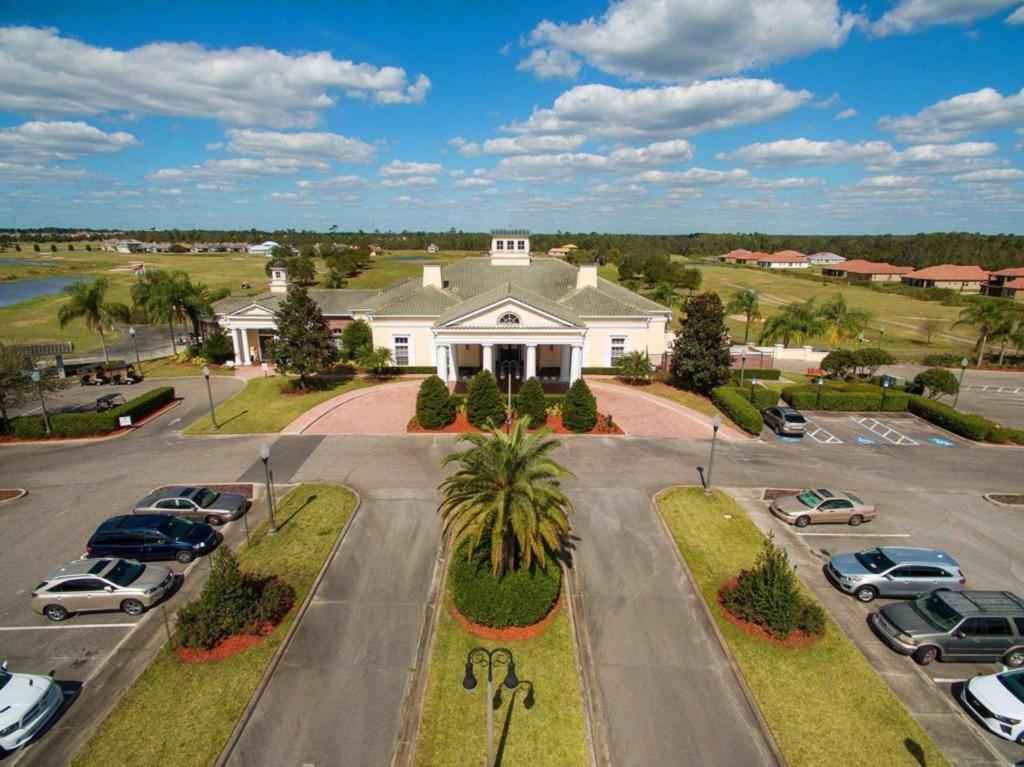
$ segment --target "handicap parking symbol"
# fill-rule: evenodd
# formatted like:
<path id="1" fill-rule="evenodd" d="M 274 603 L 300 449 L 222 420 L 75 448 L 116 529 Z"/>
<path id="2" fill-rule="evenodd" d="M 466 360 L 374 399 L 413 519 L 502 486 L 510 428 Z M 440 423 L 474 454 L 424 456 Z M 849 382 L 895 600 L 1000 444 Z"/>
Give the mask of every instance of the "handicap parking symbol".
<path id="1" fill-rule="evenodd" d="M 856 439 L 859 444 L 866 445 L 873 445 L 878 443 L 875 440 L 860 436 L 856 436 Z"/>
<path id="2" fill-rule="evenodd" d="M 781 442 L 788 443 L 798 443 L 802 441 L 800 438 L 781 435 L 776 435 Z"/>
<path id="3" fill-rule="evenodd" d="M 955 443 L 947 439 L 942 438 L 933 436 L 928 438 L 930 442 L 934 444 L 939 446 L 950 447 L 956 447 Z"/>

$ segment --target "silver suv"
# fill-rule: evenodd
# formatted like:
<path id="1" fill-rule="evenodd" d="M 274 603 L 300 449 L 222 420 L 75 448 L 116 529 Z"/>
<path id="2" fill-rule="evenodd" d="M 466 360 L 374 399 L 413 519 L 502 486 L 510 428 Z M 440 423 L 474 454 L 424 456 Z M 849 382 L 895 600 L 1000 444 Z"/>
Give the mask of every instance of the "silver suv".
<path id="1" fill-rule="evenodd" d="M 90 611 L 120 610 L 132 616 L 139 615 L 161 599 L 176 585 L 175 577 L 172 571 L 164 566 L 140 563 L 134 560 L 110 558 L 79 560 L 58 567 L 47 574 L 42 582 L 33 590 L 31 603 L 34 610 L 54 621 L 63 621 L 74 613 Z"/>
<path id="2" fill-rule="evenodd" d="M 957 562 L 941 550 L 907 547 L 878 547 L 851 554 L 834 555 L 824 569 L 826 576 L 835 586 L 866 604 L 878 597 L 918 597 L 939 590 L 959 591 L 964 587 L 966 580 Z"/>
<path id="3" fill-rule="evenodd" d="M 765 425 L 779 435 L 786 436 L 802 436 L 806 433 L 807 422 L 804 416 L 795 408 L 784 406 L 764 408 L 761 413 Z"/>

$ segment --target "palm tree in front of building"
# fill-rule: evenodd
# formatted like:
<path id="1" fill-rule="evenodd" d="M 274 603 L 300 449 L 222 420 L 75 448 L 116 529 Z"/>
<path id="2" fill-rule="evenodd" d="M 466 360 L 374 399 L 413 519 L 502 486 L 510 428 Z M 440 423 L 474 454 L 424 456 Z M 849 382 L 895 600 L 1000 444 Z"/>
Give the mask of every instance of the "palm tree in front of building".
<path id="1" fill-rule="evenodd" d="M 761 318 L 759 303 L 759 292 L 748 289 L 741 289 L 732 295 L 724 308 L 725 314 L 742 314 L 745 318 L 744 335 L 743 344 L 747 343 L 749 339 L 749 331 L 752 320 Z"/>
<path id="2" fill-rule="evenodd" d="M 872 313 L 867 309 L 849 307 L 844 296 L 840 292 L 824 303 L 819 310 L 820 317 L 828 324 L 828 341 L 831 346 L 837 346 L 840 342 L 856 337 L 866 329 L 872 318 Z"/>
<path id="3" fill-rule="evenodd" d="M 809 338 L 822 335 L 827 327 L 826 321 L 821 315 L 820 310 L 813 297 L 804 302 L 793 302 L 783 307 L 781 311 L 767 320 L 760 336 L 760 341 L 771 343 L 781 340 L 787 348 L 791 340 L 800 343 Z"/>
<path id="4" fill-rule="evenodd" d="M 62 329 L 74 320 L 82 318 L 91 332 L 98 334 L 105 363 L 109 365 L 110 361 L 106 344 L 105 331 L 111 328 L 115 320 L 126 322 L 130 320 L 130 312 L 128 307 L 122 303 L 106 301 L 106 294 L 109 288 L 109 280 L 103 276 L 90 282 L 77 282 L 65 287 L 62 292 L 71 299 L 58 310 L 58 322 Z"/>
<path id="5" fill-rule="evenodd" d="M 959 319 L 951 326 L 971 325 L 976 327 L 979 335 L 976 344 L 978 355 L 976 364 L 980 366 L 983 362 L 988 341 L 1010 333 L 1013 326 L 1013 318 L 1017 310 L 1011 300 L 996 298 L 980 298 L 972 302 L 960 312 Z"/>
<path id="6" fill-rule="evenodd" d="M 545 428 L 529 434 L 527 418 L 520 418 L 506 435 L 495 427 L 484 432 L 460 435 L 459 441 L 469 443 L 469 450 L 446 455 L 441 462 L 442 467 L 455 462 L 459 469 L 440 485 L 444 497 L 438 509 L 445 534 L 452 534 L 454 547 L 466 540 L 470 557 L 480 545 L 489 548 L 492 573 L 499 578 L 520 568 L 528 568 L 535 562 L 546 568 L 547 558 L 563 551 L 569 540 L 569 517 L 574 507 L 561 486 L 561 480 L 575 476 L 551 458 L 550 453 L 560 445 Z"/>

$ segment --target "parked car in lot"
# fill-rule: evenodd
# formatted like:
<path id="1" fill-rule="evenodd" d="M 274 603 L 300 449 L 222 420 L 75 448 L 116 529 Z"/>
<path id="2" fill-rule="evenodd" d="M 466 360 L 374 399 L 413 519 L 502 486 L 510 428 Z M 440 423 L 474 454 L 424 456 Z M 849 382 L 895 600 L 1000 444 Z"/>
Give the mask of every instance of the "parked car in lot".
<path id="1" fill-rule="evenodd" d="M 32 606 L 35 611 L 55 621 L 62 621 L 77 612 L 119 610 L 131 615 L 139 615 L 163 597 L 174 586 L 174 574 L 168 567 L 157 565 L 146 565 L 130 559 L 104 558 L 79 560 L 58 567 L 50 571 L 32 592 Z"/>
<path id="2" fill-rule="evenodd" d="M 969 710 L 991 731 L 1001 737 L 1024 745 L 1024 670 L 1004 671 L 1000 673 L 976 676 L 966 681 L 960 690 L 960 699 Z"/>
<path id="3" fill-rule="evenodd" d="M 217 526 L 238 518 L 247 510 L 247 500 L 243 495 L 234 493 L 220 493 L 209 488 L 176 486 L 151 493 L 138 502 L 133 509 L 133 514 L 169 514 Z"/>
<path id="4" fill-rule="evenodd" d="M 835 586 L 865 603 L 873 601 L 877 597 L 918 597 L 939 590 L 961 591 L 966 581 L 958 563 L 945 553 L 936 549 L 903 547 L 878 547 L 851 554 L 839 554 L 832 557 L 824 568 L 826 576 Z"/>
<path id="5" fill-rule="evenodd" d="M 803 415 L 795 408 L 784 406 L 776 406 L 762 409 L 761 413 L 765 426 L 772 429 L 776 434 L 787 436 L 801 436 L 805 434 L 807 421 Z"/>
<path id="6" fill-rule="evenodd" d="M 197 556 L 211 553 L 223 541 L 223 536 L 206 523 L 198 523 L 179 517 L 160 514 L 146 515 L 126 515 L 114 517 L 103 522 L 88 542 L 86 553 L 89 558 L 108 557 L 154 560 L 174 559 L 183 564 L 190 562 Z"/>
<path id="7" fill-rule="evenodd" d="M 61 689 L 50 676 L 36 675 L 10 672 L 6 661 L 0 664 L 0 753 L 14 751 L 31 739 L 59 709 L 63 701 Z"/>
<path id="8" fill-rule="evenodd" d="M 1024 600 L 1011 592 L 999 591 L 965 591 L 959 592 L 939 591 L 910 602 L 890 604 L 873 613 L 868 621 L 876 633 L 890 648 L 904 655 L 912 655 L 917 664 L 926 665 L 935 660 L 1001 662 L 1012 668 L 1024 666 Z"/>
<path id="9" fill-rule="evenodd" d="M 851 492 L 821 488 L 805 490 L 794 496 L 783 496 L 774 500 L 770 506 L 770 512 L 782 521 L 802 528 L 810 524 L 829 523 L 846 523 L 852 526 L 856 526 L 875 517 L 877 508 Z"/>

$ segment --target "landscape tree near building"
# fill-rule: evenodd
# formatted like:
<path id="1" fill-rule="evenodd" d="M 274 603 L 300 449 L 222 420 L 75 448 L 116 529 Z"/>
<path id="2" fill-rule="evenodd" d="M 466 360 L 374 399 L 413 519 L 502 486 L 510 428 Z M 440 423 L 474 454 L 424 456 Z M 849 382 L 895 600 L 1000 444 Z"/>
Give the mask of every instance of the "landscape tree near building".
<path id="1" fill-rule="evenodd" d="M 372 347 L 372 331 L 367 321 L 359 319 L 349 323 L 342 331 L 342 345 L 345 356 L 349 359 L 358 359 L 365 350 Z"/>
<path id="2" fill-rule="evenodd" d="M 280 372 L 298 374 L 297 389 L 308 390 L 311 376 L 323 373 L 330 369 L 337 359 L 337 350 L 334 344 L 330 328 L 317 305 L 309 296 L 305 288 L 293 284 L 276 312 L 277 337 L 270 345 L 270 358 Z"/>
<path id="3" fill-rule="evenodd" d="M 105 277 L 98 277 L 90 283 L 77 282 L 65 287 L 62 292 L 71 299 L 58 310 L 58 322 L 62 329 L 76 319 L 83 318 L 89 330 L 98 334 L 105 363 L 109 366 L 110 362 L 106 344 L 105 330 L 112 328 L 112 323 L 116 320 L 127 322 L 130 317 L 129 308 L 122 303 L 106 301 L 106 294 L 109 288 L 109 280 Z"/>
<path id="4" fill-rule="evenodd" d="M 931 345 L 933 335 L 941 329 L 942 325 L 941 321 L 938 318 L 924 318 L 919 325 L 920 332 L 924 336 L 926 345 Z"/>
<path id="5" fill-rule="evenodd" d="M 448 387 L 437 375 L 426 378 L 421 384 L 417 395 L 416 406 L 416 419 L 419 425 L 426 429 L 441 429 L 450 424 L 455 416 L 455 408 L 451 400 Z"/>
<path id="6" fill-rule="evenodd" d="M 616 362 L 615 366 L 618 377 L 631 384 L 648 384 L 654 372 L 654 367 L 646 353 L 639 350 L 622 355 Z"/>
<path id="7" fill-rule="evenodd" d="M 708 292 L 690 299 L 686 305 L 686 317 L 673 345 L 673 354 L 671 370 L 676 386 L 703 394 L 709 394 L 711 390 L 726 383 L 730 379 L 731 357 L 727 341 L 727 332 L 724 322 L 724 313 L 721 301 L 716 293 Z"/>
<path id="8" fill-rule="evenodd" d="M 741 289 L 732 295 L 726 304 L 724 310 L 725 314 L 742 314 L 745 319 L 743 344 L 748 344 L 751 321 L 762 319 L 759 307 L 759 292 L 748 289 Z"/>
<path id="9" fill-rule="evenodd" d="M 359 366 L 365 370 L 370 372 L 375 378 L 383 378 L 387 376 L 393 365 L 393 359 L 391 351 L 387 347 L 381 346 L 375 348 L 371 346 L 365 346 L 362 350 L 356 361 Z"/>
<path id="10" fill-rule="evenodd" d="M 515 404 L 517 412 L 520 418 L 528 418 L 531 426 L 535 428 L 543 426 L 546 421 L 546 402 L 542 384 L 538 378 L 530 377 L 523 384 L 516 398 Z"/>
<path id="11" fill-rule="evenodd" d="M 597 406 L 596 399 L 583 378 L 579 378 L 570 387 L 563 400 L 562 422 L 565 427 L 577 433 L 586 433 L 592 430 L 597 422 Z"/>
<path id="12" fill-rule="evenodd" d="M 957 377 L 946 368 L 931 368 L 917 374 L 913 380 L 913 384 L 922 391 L 927 398 L 938 399 L 946 395 L 952 396 L 956 394 L 959 388 Z"/>
<path id="13" fill-rule="evenodd" d="M 535 561 L 545 568 L 548 558 L 562 553 L 569 541 L 569 517 L 574 507 L 561 486 L 561 481 L 575 476 L 549 456 L 561 443 L 550 438 L 547 430 L 528 433 L 525 421 L 519 421 L 506 436 L 496 427 L 483 434 L 462 434 L 457 441 L 469 443 L 469 450 L 446 455 L 441 462 L 442 467 L 454 462 L 459 470 L 440 485 L 443 497 L 438 509 L 445 534 L 452 534 L 454 551 L 465 541 L 469 556 L 482 545 L 489 549 L 492 573 L 499 578 L 521 568 L 528 569 Z"/>
<path id="14" fill-rule="evenodd" d="M 467 390 L 466 403 L 468 420 L 475 426 L 481 428 L 498 427 L 505 421 L 505 400 L 501 393 L 494 375 L 488 370 L 482 370 L 471 379 Z"/>
<path id="15" fill-rule="evenodd" d="M 291 259 L 287 263 L 288 273 L 293 281 L 305 286 L 316 283 L 316 268 L 313 259 L 304 253 Z"/>
<path id="16" fill-rule="evenodd" d="M 30 372 L 33 368 L 31 358 L 25 353 L 21 347 L 5 344 L 0 344 L 0 416 L 2 416 L 2 433 L 10 433 L 10 423 L 8 413 L 8 409 L 22 404 L 33 388 Z"/>

